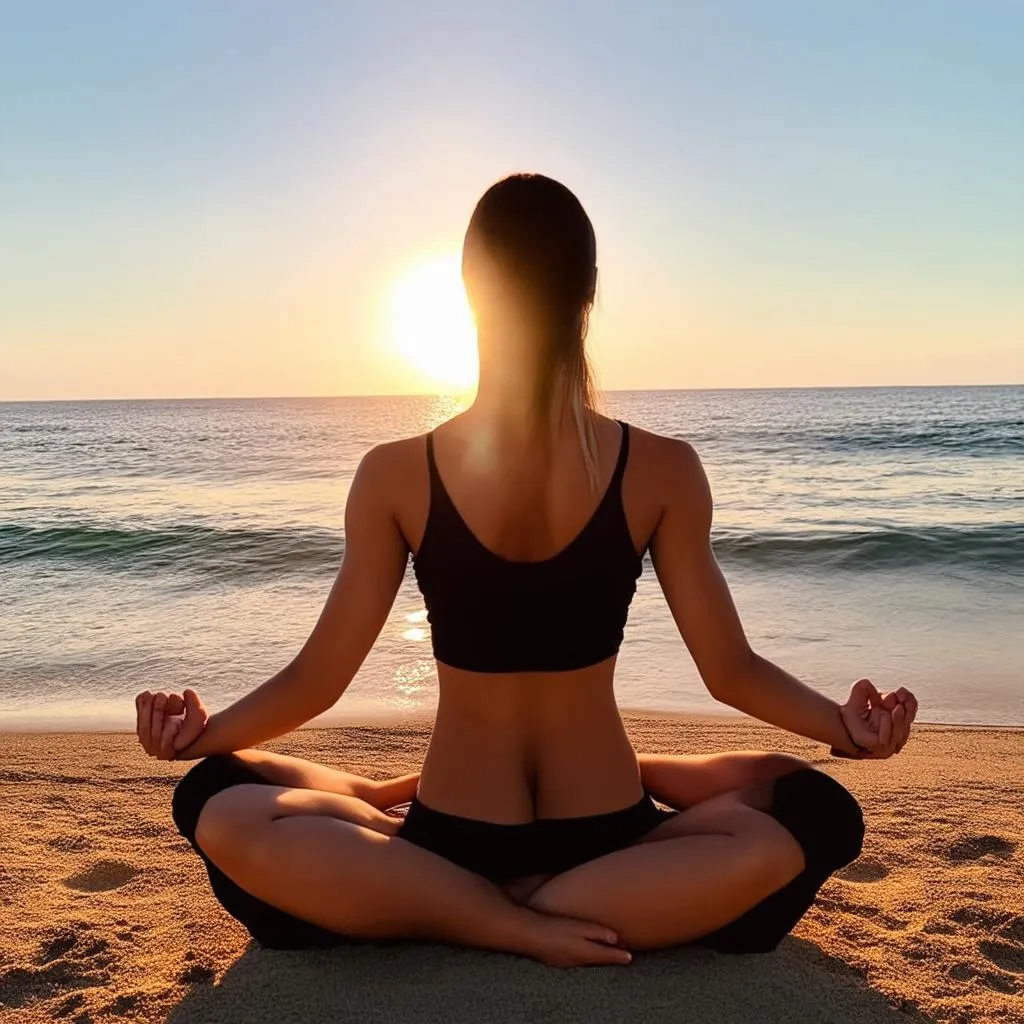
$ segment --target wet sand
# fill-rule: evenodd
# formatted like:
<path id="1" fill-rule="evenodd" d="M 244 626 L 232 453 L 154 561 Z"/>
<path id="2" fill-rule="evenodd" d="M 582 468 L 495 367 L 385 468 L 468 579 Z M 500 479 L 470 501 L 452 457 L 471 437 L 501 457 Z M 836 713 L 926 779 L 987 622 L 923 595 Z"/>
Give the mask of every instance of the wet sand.
<path id="1" fill-rule="evenodd" d="M 644 1022 L 806 1024 L 916 1021 L 977 1022 L 1024 1021 L 1024 731 L 921 726 L 901 756 L 886 762 L 855 763 L 831 759 L 821 746 L 745 720 L 628 715 L 627 723 L 639 750 L 683 753 L 728 749 L 785 749 L 820 764 L 853 791 L 865 809 L 869 829 L 862 858 L 826 885 L 817 903 L 778 951 L 764 956 L 730 957 L 690 948 L 638 955 L 631 967 L 561 971 L 511 956 L 422 944 L 366 944 L 318 953 L 273 953 L 250 946 L 243 930 L 223 913 L 207 891 L 204 872 L 170 822 L 169 795 L 184 766 L 146 760 L 130 735 L 117 734 L 2 734 L 0 743 L 0 1020 L 15 1022 L 165 1021 L 174 1024 L 283 1024 L 287 1022 Z M 417 769 L 428 739 L 428 722 L 301 731 L 269 746 L 379 777 Z"/>

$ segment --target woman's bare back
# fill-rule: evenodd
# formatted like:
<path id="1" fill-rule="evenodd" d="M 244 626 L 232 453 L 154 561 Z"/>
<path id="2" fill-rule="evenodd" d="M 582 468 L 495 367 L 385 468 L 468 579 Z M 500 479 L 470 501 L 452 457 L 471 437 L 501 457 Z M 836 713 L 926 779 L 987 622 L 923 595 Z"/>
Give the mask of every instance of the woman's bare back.
<path id="1" fill-rule="evenodd" d="M 434 732 L 420 784 L 420 796 L 432 807 L 463 816 L 502 823 L 603 813 L 630 805 L 643 793 L 635 754 L 626 734 L 614 700 L 613 681 L 615 657 L 572 671 L 475 672 L 438 662 L 440 697 Z M 591 482 L 575 430 L 568 424 L 545 453 L 542 445 L 499 439 L 468 417 L 448 421 L 434 436 L 434 456 L 443 485 L 465 525 L 482 546 L 503 560 L 539 564 L 559 557 L 587 526 L 609 490 L 624 440 L 624 429 L 613 419 L 598 420 L 596 480 Z M 645 551 L 663 508 L 657 484 L 667 471 L 658 458 L 666 440 L 631 427 L 629 455 L 622 483 L 622 500 L 632 545 L 638 555 Z M 432 496 L 424 438 L 418 436 L 390 447 L 394 463 L 393 477 L 407 482 L 396 494 L 395 518 L 415 558 L 425 534 Z"/>

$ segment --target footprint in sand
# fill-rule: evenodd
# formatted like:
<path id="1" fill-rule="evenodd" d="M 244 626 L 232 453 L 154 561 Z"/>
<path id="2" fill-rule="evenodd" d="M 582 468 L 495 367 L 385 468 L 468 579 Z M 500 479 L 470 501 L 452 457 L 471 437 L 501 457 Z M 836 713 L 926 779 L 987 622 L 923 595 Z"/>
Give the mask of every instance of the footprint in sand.
<path id="1" fill-rule="evenodd" d="M 988 940 L 981 940 L 978 945 L 980 952 L 991 962 L 1003 970 L 1017 974 L 1024 974 L 1024 949 L 1017 945 L 1005 942 Z"/>
<path id="2" fill-rule="evenodd" d="M 923 928 L 924 932 L 952 933 L 965 929 L 979 931 L 988 936 L 998 936 L 1010 941 L 1003 944 L 1012 950 L 1024 944 L 1024 917 L 1011 915 L 1007 912 L 984 906 L 978 906 L 967 903 L 954 908 L 944 917 L 935 919 L 926 923 Z"/>
<path id="3" fill-rule="evenodd" d="M 943 854 L 947 860 L 956 863 L 976 860 L 989 854 L 1003 857 L 1008 856 L 1014 851 L 1015 847 L 1014 843 L 1002 837 L 994 835 L 976 835 L 963 838 L 945 848 Z"/>
<path id="4" fill-rule="evenodd" d="M 51 934 L 40 943 L 34 961 L 25 961 L 0 969 L 0 1007 L 20 1008 L 38 1001 L 60 995 L 63 991 L 107 986 L 113 975 L 114 960 L 108 951 L 108 940 L 92 938 L 88 933 L 89 925 L 79 923 L 70 928 L 62 929 Z M 70 1012 L 77 1008 L 80 1001 L 72 994 L 64 1002 Z"/>
<path id="5" fill-rule="evenodd" d="M 886 912 L 881 908 L 876 906 L 858 903 L 843 897 L 831 899 L 827 897 L 818 896 L 818 905 L 822 908 L 856 916 L 867 920 L 889 931 L 903 931 L 909 926 L 907 921 Z"/>
<path id="6" fill-rule="evenodd" d="M 65 880 L 64 884 L 71 889 L 87 892 L 96 892 L 112 890 L 123 886 L 139 873 L 138 869 L 123 861 L 104 859 L 95 863 L 83 871 Z"/>
<path id="7" fill-rule="evenodd" d="M 132 1013 L 136 1008 L 140 1001 L 140 995 L 137 993 L 124 993 L 119 995 L 110 1003 L 102 1008 L 102 1012 L 119 1016 L 126 1016 Z"/>
<path id="8" fill-rule="evenodd" d="M 953 964 L 947 971 L 949 977 L 958 981 L 965 981 L 970 979 L 973 975 L 974 971 L 968 963 L 960 961 Z"/>
<path id="9" fill-rule="evenodd" d="M 75 946 L 78 941 L 78 936 L 74 931 L 67 930 L 56 933 L 40 945 L 38 960 L 39 964 L 46 964 L 62 956 Z"/>
<path id="10" fill-rule="evenodd" d="M 70 1016 L 74 1011 L 83 1005 L 85 1001 L 85 996 L 80 992 L 76 992 L 68 996 L 57 1005 L 53 1012 L 53 1016 L 61 1018 Z"/>
<path id="11" fill-rule="evenodd" d="M 1011 994 L 1017 991 L 1017 981 L 1000 973 L 984 971 L 967 962 L 957 962 L 952 965 L 947 972 L 950 978 L 957 981 L 966 981 L 975 980 L 980 984 L 988 989 L 1006 994 Z"/>
<path id="12" fill-rule="evenodd" d="M 984 972 L 980 971 L 975 974 L 980 984 L 992 990 L 1005 994 L 1012 994 L 1016 992 L 1018 987 L 1016 980 L 996 972 Z"/>
<path id="13" fill-rule="evenodd" d="M 207 984 L 213 981 L 216 976 L 214 969 L 207 965 L 198 963 L 192 963 L 183 970 L 179 977 L 179 982 L 189 985 Z"/>
<path id="14" fill-rule="evenodd" d="M 976 907 L 968 904 L 952 910 L 948 915 L 948 919 L 960 925 L 974 925 L 989 929 L 994 928 L 1000 918 L 998 912 L 982 907 Z"/>
<path id="15" fill-rule="evenodd" d="M 847 881 L 859 883 L 870 883 L 878 881 L 886 877 L 890 873 L 890 869 L 877 860 L 870 858 L 860 858 L 842 870 L 836 873 L 836 877 Z"/>

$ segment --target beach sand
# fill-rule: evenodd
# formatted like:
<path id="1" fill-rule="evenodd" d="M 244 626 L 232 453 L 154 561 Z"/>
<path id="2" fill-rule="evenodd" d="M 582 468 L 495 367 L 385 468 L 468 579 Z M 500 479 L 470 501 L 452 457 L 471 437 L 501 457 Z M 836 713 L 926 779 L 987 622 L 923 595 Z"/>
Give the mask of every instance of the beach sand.
<path id="1" fill-rule="evenodd" d="M 627 724 L 640 751 L 687 752 L 751 748 L 791 750 L 819 764 L 854 791 L 864 808 L 869 827 L 862 858 L 826 885 L 816 905 L 774 954 L 731 958 L 689 947 L 638 956 L 629 968 L 557 970 L 517 957 L 423 944 L 363 944 L 317 953 L 280 953 L 251 948 L 244 933 L 210 897 L 201 865 L 174 830 L 169 814 L 171 788 L 184 766 L 147 760 L 130 736 L 119 734 L 0 734 L 0 1021 L 145 1021 L 285 1024 L 289 1022 L 686 1022 L 690 1024 L 939 1021 L 1024 1021 L 1024 731 L 920 726 L 904 753 L 890 761 L 857 763 L 831 759 L 821 746 L 745 720 L 627 715 Z M 430 723 L 301 731 L 270 746 L 379 777 L 418 769 Z"/>

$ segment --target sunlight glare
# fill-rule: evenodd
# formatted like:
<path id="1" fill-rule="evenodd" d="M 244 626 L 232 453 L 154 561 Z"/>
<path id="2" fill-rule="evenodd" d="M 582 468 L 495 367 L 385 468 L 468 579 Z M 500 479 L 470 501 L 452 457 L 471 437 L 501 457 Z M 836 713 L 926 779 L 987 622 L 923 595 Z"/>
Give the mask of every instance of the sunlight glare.
<path id="1" fill-rule="evenodd" d="M 459 255 L 455 254 L 428 258 L 409 267 L 395 281 L 390 296 L 391 339 L 395 348 L 405 361 L 439 385 L 466 391 L 475 384 L 478 370 L 475 328 L 461 280 Z"/>

